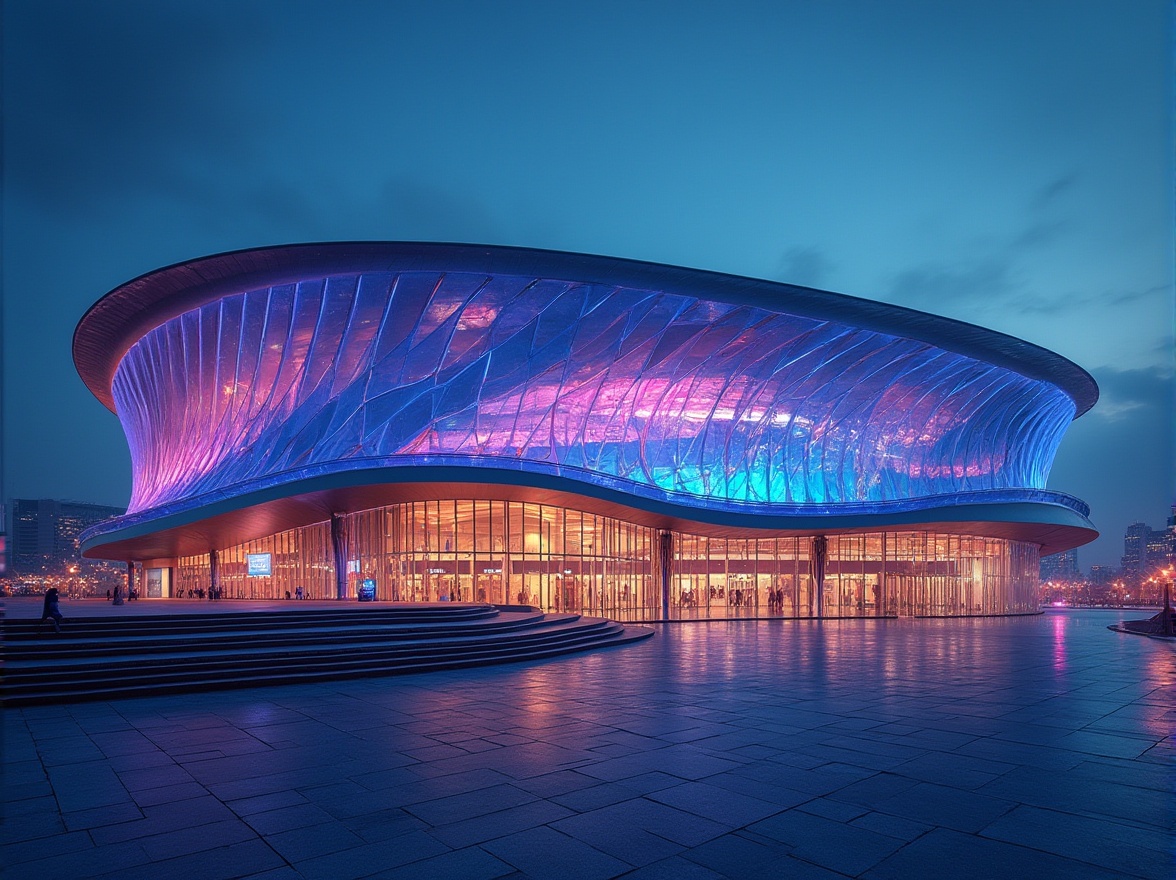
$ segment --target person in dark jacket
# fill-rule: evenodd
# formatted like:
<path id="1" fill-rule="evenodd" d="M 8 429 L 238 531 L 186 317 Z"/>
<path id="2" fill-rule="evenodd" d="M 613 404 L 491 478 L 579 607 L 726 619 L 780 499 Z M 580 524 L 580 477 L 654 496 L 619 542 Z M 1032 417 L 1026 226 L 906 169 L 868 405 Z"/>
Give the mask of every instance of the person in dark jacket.
<path id="1" fill-rule="evenodd" d="M 50 587 L 45 593 L 42 617 L 38 627 L 40 629 L 45 620 L 50 620 L 56 632 L 60 633 L 61 629 L 60 622 L 64 619 L 59 607 L 59 590 L 55 587 Z"/>

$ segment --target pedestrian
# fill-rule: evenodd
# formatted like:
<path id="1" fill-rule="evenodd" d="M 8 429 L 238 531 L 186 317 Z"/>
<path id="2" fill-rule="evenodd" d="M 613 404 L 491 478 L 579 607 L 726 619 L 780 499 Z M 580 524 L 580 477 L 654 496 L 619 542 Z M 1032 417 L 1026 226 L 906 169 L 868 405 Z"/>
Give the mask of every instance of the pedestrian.
<path id="1" fill-rule="evenodd" d="M 121 587 L 116 586 L 113 594 L 112 605 L 116 606 L 120 606 L 124 604 L 124 601 L 121 594 Z"/>
<path id="2" fill-rule="evenodd" d="M 38 625 L 38 632 L 46 619 L 50 620 L 56 632 L 61 633 L 60 622 L 64 619 L 59 607 L 59 590 L 55 587 L 50 587 L 45 593 L 42 617 Z"/>

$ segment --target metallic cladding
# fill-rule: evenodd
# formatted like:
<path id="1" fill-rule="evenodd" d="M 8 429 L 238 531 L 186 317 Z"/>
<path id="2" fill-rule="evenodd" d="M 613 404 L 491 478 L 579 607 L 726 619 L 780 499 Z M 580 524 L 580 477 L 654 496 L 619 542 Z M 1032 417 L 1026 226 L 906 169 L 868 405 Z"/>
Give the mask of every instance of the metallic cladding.
<path id="1" fill-rule="evenodd" d="M 528 274 L 392 270 L 312 275 L 288 283 L 230 292 L 162 321 L 131 344 L 113 376 L 111 394 L 131 447 L 134 475 L 131 515 L 205 495 L 231 496 L 244 486 L 279 485 L 304 473 L 445 463 L 500 463 L 509 469 L 656 494 L 688 507 L 714 510 L 888 503 L 994 490 L 1043 490 L 1060 437 L 1076 413 L 1075 399 L 1051 382 L 914 339 L 774 308 L 616 284 L 579 283 Z"/>

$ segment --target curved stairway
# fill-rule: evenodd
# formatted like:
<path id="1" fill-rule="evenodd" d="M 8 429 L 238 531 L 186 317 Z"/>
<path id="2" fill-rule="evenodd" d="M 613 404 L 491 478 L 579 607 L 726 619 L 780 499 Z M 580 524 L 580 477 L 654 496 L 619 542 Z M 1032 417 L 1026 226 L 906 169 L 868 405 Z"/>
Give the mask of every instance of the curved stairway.
<path id="1" fill-rule="evenodd" d="M 61 635 L 33 620 L 5 620 L 3 702 L 10 706 L 55 703 L 396 674 L 545 658 L 572 652 L 625 644 L 652 636 L 654 630 L 573 614 L 548 614 L 531 609 L 500 610 L 491 605 L 457 604 L 436 606 L 409 605 L 355 608 L 109 617 L 69 618 Z"/>

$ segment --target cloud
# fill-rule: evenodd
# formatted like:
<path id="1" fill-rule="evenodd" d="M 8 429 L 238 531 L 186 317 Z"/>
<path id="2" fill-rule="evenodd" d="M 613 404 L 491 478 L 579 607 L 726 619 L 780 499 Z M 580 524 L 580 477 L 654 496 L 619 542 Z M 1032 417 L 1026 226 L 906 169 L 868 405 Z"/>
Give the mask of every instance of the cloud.
<path id="1" fill-rule="evenodd" d="M 1105 367 L 1092 371 L 1093 375 L 1100 388 L 1100 401 L 1090 413 L 1090 418 L 1108 421 L 1117 421 L 1126 418 L 1131 414 L 1141 411 L 1153 414 L 1155 431 L 1171 433 L 1174 427 L 1172 418 L 1174 388 L 1172 371 L 1161 367 L 1121 370 Z"/>
<path id="2" fill-rule="evenodd" d="M 189 201 L 204 192 L 211 169 L 225 164 L 258 163 L 258 150 L 248 137 L 259 108 L 249 106 L 229 74 L 247 57 L 263 21 L 245 5 L 231 28 L 216 20 L 216 15 L 198 7 L 153 3 L 82 4 L 48 1 L 34 4 L 13 4 L 11 27 L 22 35 L 20 41 L 4 48 L 15 53 L 10 66 L 20 72 L 35 71 L 35 81 L 11 85 L 6 91 L 6 123 L 23 134 L 12 142 L 5 176 L 14 189 L 47 212 L 75 217 L 124 204 L 125 200 L 173 194 L 176 201 Z"/>
<path id="3" fill-rule="evenodd" d="M 1051 488 L 1081 497 L 1091 505 L 1091 519 L 1102 534 L 1095 543 L 1079 551 L 1084 567 L 1094 563 L 1118 565 L 1125 529 L 1130 522 L 1145 521 L 1156 527 L 1161 526 L 1176 495 L 1173 380 L 1171 371 L 1159 368 L 1122 370 L 1103 368 L 1093 372 L 1102 392 L 1098 404 L 1070 427 L 1061 445 L 1048 483 Z"/>
<path id="4" fill-rule="evenodd" d="M 1142 301 L 1168 295 L 1171 289 L 1165 285 L 1156 285 L 1151 287 L 1113 292 L 1078 294 L 1058 294 L 1052 297 L 1029 295 L 1018 296 L 1010 305 L 1015 311 L 1029 315 L 1054 315 L 1071 314 L 1078 309 L 1093 306 L 1102 307 L 1111 309 L 1124 307 Z"/>
<path id="5" fill-rule="evenodd" d="M 1044 221 L 1029 225 L 1025 230 L 1015 236 L 1010 245 L 1011 250 L 1033 250 L 1055 242 L 1066 232 L 1070 225 L 1067 221 Z"/>
<path id="6" fill-rule="evenodd" d="M 1008 260 L 986 259 L 953 267 L 941 264 L 928 264 L 902 271 L 894 277 L 887 299 L 911 307 L 934 311 L 942 307 L 945 301 L 953 300 L 982 302 L 993 297 L 1005 297 L 1018 289 L 1013 277 L 1011 264 Z"/>
<path id="7" fill-rule="evenodd" d="M 1051 206 L 1073 188 L 1080 177 L 1076 171 L 1070 171 L 1052 180 L 1039 190 L 1032 201 L 1032 207 L 1037 210 L 1041 210 Z"/>
<path id="8" fill-rule="evenodd" d="M 778 276 L 782 281 L 792 284 L 819 288 L 825 284 L 833 265 L 824 253 L 818 247 L 791 247 L 782 257 Z"/>

